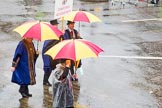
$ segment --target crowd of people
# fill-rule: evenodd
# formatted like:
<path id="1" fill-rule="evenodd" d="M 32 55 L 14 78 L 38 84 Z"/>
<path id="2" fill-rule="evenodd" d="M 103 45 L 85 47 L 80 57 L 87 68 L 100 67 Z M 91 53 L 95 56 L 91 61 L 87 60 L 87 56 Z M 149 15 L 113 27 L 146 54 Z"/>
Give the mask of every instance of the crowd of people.
<path id="1" fill-rule="evenodd" d="M 53 107 L 56 108 L 74 108 L 74 100 L 73 87 L 72 82 L 74 81 L 78 81 L 78 78 L 76 74 L 76 68 L 79 68 L 82 64 L 80 59 L 78 62 L 79 62 L 77 67 L 75 65 L 77 61 L 76 61 L 70 60 L 66 58 L 64 59 L 60 59 L 54 60 L 48 55 L 43 54 L 53 46 L 60 42 L 60 41 L 70 39 L 81 39 L 79 32 L 75 29 L 74 30 L 74 26 L 75 22 L 69 21 L 67 21 L 67 24 L 68 28 L 64 31 L 64 35 L 60 36 L 59 40 L 48 40 L 44 41 L 43 47 L 42 50 L 43 68 L 44 72 L 43 81 L 43 86 L 46 86 L 53 87 Z M 18 84 L 20 86 L 19 91 L 23 98 L 33 97 L 32 96 L 29 92 L 28 86 L 31 85 L 35 85 L 36 81 L 35 76 L 36 78 L 35 65 L 36 61 L 39 55 L 39 51 L 36 50 L 32 41 L 34 39 L 30 38 L 23 38 L 18 44 L 16 49 L 15 52 L 12 63 L 11 69 L 12 73 L 13 71 L 11 81 L 14 83 Z M 58 27 L 59 22 L 58 24 L 57 20 L 52 20 L 51 19 L 50 24 L 56 27 Z M 53 72 L 53 79 L 52 84 L 50 83 L 49 78 L 52 72 Z"/>

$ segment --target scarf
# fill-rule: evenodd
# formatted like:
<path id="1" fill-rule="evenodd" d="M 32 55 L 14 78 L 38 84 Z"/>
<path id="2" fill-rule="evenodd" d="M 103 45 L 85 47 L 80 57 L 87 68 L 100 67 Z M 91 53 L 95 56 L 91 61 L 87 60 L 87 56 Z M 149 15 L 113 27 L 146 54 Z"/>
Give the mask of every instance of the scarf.
<path id="1" fill-rule="evenodd" d="M 30 79 L 30 85 L 32 85 L 36 84 L 35 75 L 34 69 L 35 71 L 34 66 L 34 61 L 35 49 L 33 43 L 29 43 L 28 41 L 24 39 L 23 41 L 25 45 L 27 50 L 28 60 L 28 64 Z"/>

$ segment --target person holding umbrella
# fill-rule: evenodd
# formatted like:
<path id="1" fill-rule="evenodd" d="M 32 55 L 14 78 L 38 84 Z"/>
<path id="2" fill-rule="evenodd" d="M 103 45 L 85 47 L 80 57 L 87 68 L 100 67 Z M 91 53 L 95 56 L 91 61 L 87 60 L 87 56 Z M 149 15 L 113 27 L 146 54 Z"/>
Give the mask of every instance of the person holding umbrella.
<path id="1" fill-rule="evenodd" d="M 53 46 L 57 44 L 59 41 L 60 43 L 61 38 L 60 36 L 60 40 L 54 40 L 56 39 L 49 40 L 45 40 L 43 45 L 42 54 L 43 61 L 44 65 L 43 67 L 44 73 L 43 81 L 43 85 L 50 86 L 52 86 L 50 82 L 48 81 L 52 71 L 53 70 L 56 68 L 56 64 L 60 63 L 59 62 L 59 60 L 53 60 L 50 56 L 46 55 L 44 55 L 45 52 Z M 58 24 L 59 24 L 56 19 L 55 20 L 51 20 L 50 23 L 52 25 L 56 27 L 57 28 L 58 28 Z"/>
<path id="2" fill-rule="evenodd" d="M 32 94 L 29 93 L 28 85 L 34 85 L 36 84 L 35 75 L 36 77 L 35 68 L 35 64 L 37 59 L 39 55 L 39 52 L 35 50 L 35 49 L 34 45 L 32 41 L 34 39 L 30 38 L 23 38 L 19 43 L 17 46 L 13 59 L 13 60 L 11 68 L 12 73 L 13 71 L 12 76 L 11 82 L 12 80 L 12 82 L 17 84 L 21 86 L 20 87 L 19 91 L 23 98 L 24 97 L 32 97 Z"/>
<path id="3" fill-rule="evenodd" d="M 64 37 L 63 36 L 64 40 L 71 39 L 82 39 L 80 36 L 79 32 L 75 29 L 74 30 L 75 24 L 75 22 L 71 21 L 67 21 L 67 23 L 68 29 L 65 30 Z M 71 64 L 70 69 L 73 76 L 74 73 L 74 77 L 77 77 L 74 71 L 75 64 L 78 64 L 77 68 L 78 68 L 82 65 L 81 60 L 75 63 L 72 59 L 71 61 Z M 74 80 L 79 80 L 77 78 Z"/>

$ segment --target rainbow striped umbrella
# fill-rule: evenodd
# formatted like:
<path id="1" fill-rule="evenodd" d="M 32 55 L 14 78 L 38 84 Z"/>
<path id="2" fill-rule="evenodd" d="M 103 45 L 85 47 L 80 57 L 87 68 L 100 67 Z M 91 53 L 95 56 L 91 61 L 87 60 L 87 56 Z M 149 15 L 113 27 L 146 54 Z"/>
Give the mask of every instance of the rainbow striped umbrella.
<path id="1" fill-rule="evenodd" d="M 64 20 L 75 21 L 88 22 L 88 23 L 95 22 L 101 22 L 101 20 L 99 18 L 92 14 L 88 12 L 84 11 L 72 11 L 72 12 L 68 14 L 65 16 L 64 15 Z"/>
<path id="2" fill-rule="evenodd" d="M 19 26 L 12 31 L 14 31 L 18 32 L 22 37 L 26 37 L 35 39 L 41 41 L 52 39 L 56 39 L 58 40 L 59 38 L 63 33 L 58 29 L 49 23 L 48 22 L 32 21 L 30 22 L 26 22 L 23 24 Z"/>
<path id="3" fill-rule="evenodd" d="M 54 59 L 70 59 L 76 61 L 84 58 L 93 57 L 98 57 L 98 55 L 101 51 L 102 52 L 104 51 L 99 47 L 93 43 L 83 39 L 71 39 L 67 40 L 64 40 L 57 44 L 51 48 L 44 54 L 49 55 Z"/>

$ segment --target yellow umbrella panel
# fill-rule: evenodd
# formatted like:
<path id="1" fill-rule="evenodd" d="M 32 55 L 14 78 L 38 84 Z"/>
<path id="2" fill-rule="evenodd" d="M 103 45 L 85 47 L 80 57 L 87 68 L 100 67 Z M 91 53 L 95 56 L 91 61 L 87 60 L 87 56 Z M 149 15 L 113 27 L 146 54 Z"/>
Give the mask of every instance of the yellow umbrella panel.
<path id="1" fill-rule="evenodd" d="M 84 11 L 72 11 L 72 12 L 65 16 L 64 15 L 64 20 L 75 21 L 87 22 L 91 23 L 92 22 L 101 22 L 101 20 L 99 18 L 92 14 L 88 12 Z"/>
<path id="2" fill-rule="evenodd" d="M 59 38 L 63 33 L 58 29 L 52 25 L 47 22 L 33 21 L 31 22 L 27 22 L 19 26 L 12 31 L 14 31 L 19 33 L 22 37 L 26 37 L 31 38 L 42 41 L 50 39 L 55 39 L 59 40 Z"/>
<path id="3" fill-rule="evenodd" d="M 70 40 L 65 40 L 59 43 L 48 50 L 45 54 L 49 55 L 54 59 L 70 59 L 75 61 L 85 58 L 93 57 L 97 57 L 100 52 L 103 52 L 103 50 L 99 47 L 93 43 L 83 39 L 68 39 Z"/>

